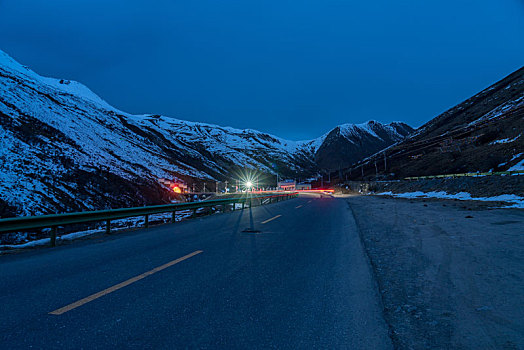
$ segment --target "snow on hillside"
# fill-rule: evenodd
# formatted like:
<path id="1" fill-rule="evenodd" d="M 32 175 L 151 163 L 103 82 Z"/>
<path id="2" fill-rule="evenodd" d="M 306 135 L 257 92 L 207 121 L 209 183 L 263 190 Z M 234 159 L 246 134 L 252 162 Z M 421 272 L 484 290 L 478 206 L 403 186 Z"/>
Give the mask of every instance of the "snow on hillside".
<path id="1" fill-rule="evenodd" d="M 386 196 L 391 196 L 399 198 L 428 198 L 451 199 L 466 201 L 476 201 L 499 202 L 507 202 L 506 208 L 524 208 L 524 197 L 512 194 L 507 194 L 489 197 L 473 197 L 469 192 L 462 192 L 451 194 L 441 191 L 424 192 L 420 191 L 401 193 L 394 193 L 390 191 L 377 193 L 375 195 Z"/>
<path id="2" fill-rule="evenodd" d="M 86 87 L 78 82 L 42 77 L 0 51 L 0 170 L 2 174 L 0 186 L 0 215 L 9 207 L 14 207 L 17 214 L 32 214 L 69 210 L 91 209 L 160 201 L 163 195 L 158 184 L 158 178 L 177 179 L 181 177 L 213 180 L 228 178 L 235 169 L 247 168 L 273 175 L 277 170 L 283 176 L 311 175 L 319 170 L 314 159 L 327 134 L 315 140 L 291 141 L 254 130 L 244 130 L 203 123 L 190 122 L 159 115 L 132 115 L 112 107 Z M 357 125 L 346 124 L 342 127 L 349 137 L 350 131 L 360 130 L 374 137 L 378 137 L 368 123 Z"/>
<path id="3" fill-rule="evenodd" d="M 515 157 L 524 151 L 524 140 L 522 136 L 524 112 L 524 66 L 485 89 L 427 122 L 404 139 L 389 147 L 383 147 L 375 154 L 358 162 L 359 172 L 352 171 L 355 167 L 343 175 L 349 179 L 359 179 L 380 176 L 399 179 L 427 175 L 436 175 L 453 173 L 503 171 L 520 169 L 522 159 Z"/>
<path id="4" fill-rule="evenodd" d="M 335 131 L 337 131 L 339 135 L 349 142 L 354 144 L 359 142 L 364 137 L 369 137 L 377 140 L 384 141 L 382 137 L 377 134 L 377 129 L 387 133 L 388 137 L 395 142 L 403 139 L 407 133 L 401 135 L 398 131 L 399 126 L 403 129 L 405 124 L 398 122 L 393 122 L 388 124 L 384 124 L 374 120 L 371 120 L 367 122 L 358 124 L 348 123 L 337 126 L 316 139 L 309 141 L 302 141 L 298 143 L 300 146 L 308 148 L 315 153 L 322 145 L 325 141 L 327 137 Z M 412 131 L 411 127 L 408 131 Z"/>
<path id="5" fill-rule="evenodd" d="M 34 72 L 27 67 L 20 64 L 5 53 L 0 50 L 0 66 L 15 71 L 28 78 L 35 79 L 52 87 L 67 93 L 96 103 L 101 106 L 110 110 L 114 110 L 115 109 L 84 85 L 75 81 L 43 77 Z"/>
<path id="6" fill-rule="evenodd" d="M 468 124 L 468 126 L 472 126 L 488 120 L 499 118 L 509 111 L 524 107 L 524 91 L 521 96 L 511 101 L 509 101 L 503 104 Z M 520 84 L 524 86 L 524 81 Z"/>

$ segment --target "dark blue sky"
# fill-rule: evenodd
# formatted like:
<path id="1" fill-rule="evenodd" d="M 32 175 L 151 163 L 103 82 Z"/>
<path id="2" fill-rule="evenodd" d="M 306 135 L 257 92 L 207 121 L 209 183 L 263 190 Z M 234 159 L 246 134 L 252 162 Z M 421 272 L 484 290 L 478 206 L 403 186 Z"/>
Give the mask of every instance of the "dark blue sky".
<path id="1" fill-rule="evenodd" d="M 331 0 L 277 0 L 273 1 L 189 0 L 0 0 L 0 48 L 42 75 L 78 80 L 88 86 L 111 104 L 127 112 L 164 114 L 178 118 L 267 131 L 286 138 L 303 139 L 316 137 L 337 124 L 375 119 L 384 122 L 402 120 L 416 127 L 524 65 L 524 0 L 377 0 L 373 1 Z"/>

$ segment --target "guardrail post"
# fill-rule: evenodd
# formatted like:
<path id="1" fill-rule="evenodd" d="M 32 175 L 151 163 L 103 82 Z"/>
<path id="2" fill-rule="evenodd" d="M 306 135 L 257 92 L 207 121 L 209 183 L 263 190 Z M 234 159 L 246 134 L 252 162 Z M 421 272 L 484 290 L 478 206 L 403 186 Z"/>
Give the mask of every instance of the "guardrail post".
<path id="1" fill-rule="evenodd" d="M 111 226 L 111 222 L 112 221 L 108 220 L 106 222 L 106 234 L 110 234 Z"/>
<path id="2" fill-rule="evenodd" d="M 149 226 L 149 214 L 146 214 L 145 217 L 145 228 L 148 228 Z"/>
<path id="3" fill-rule="evenodd" d="M 171 223 L 175 223 L 176 221 L 176 211 L 174 211 L 172 212 Z"/>
<path id="4" fill-rule="evenodd" d="M 58 230 L 57 226 L 53 226 L 51 229 L 51 233 L 50 242 L 51 246 L 54 247 L 56 246 L 56 242 L 57 230 Z"/>

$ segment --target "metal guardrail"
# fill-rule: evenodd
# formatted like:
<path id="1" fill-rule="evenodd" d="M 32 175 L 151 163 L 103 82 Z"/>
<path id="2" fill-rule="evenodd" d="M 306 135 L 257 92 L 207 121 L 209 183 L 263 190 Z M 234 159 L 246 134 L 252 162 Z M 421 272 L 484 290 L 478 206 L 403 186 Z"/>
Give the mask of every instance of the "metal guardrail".
<path id="1" fill-rule="evenodd" d="M 118 209 L 57 214 L 0 219 L 0 233 L 14 232 L 34 229 L 51 228 L 51 235 L 50 240 L 51 246 L 55 246 L 58 226 L 101 221 L 106 221 L 106 234 L 110 233 L 112 220 L 141 216 L 145 216 L 145 227 L 149 227 L 149 215 L 172 212 L 172 217 L 171 222 L 175 222 L 175 216 L 177 211 L 193 210 L 193 216 L 196 216 L 196 210 L 200 208 L 218 207 L 222 206 L 224 213 L 226 210 L 226 205 L 233 204 L 233 210 L 235 210 L 235 204 L 242 204 L 242 210 L 246 205 L 250 208 L 256 200 L 262 205 L 266 199 L 269 203 L 297 197 L 299 193 L 293 192 L 294 193 L 254 195 L 249 195 L 238 198 L 230 198 L 196 202 L 150 206 Z"/>
<path id="2" fill-rule="evenodd" d="M 439 175 L 426 176 L 412 177 L 407 177 L 403 179 L 407 180 L 431 179 L 442 178 L 446 178 L 469 177 L 477 177 L 486 176 L 509 175 L 524 175 L 524 171 L 504 171 L 500 172 L 466 173 L 451 174 Z"/>

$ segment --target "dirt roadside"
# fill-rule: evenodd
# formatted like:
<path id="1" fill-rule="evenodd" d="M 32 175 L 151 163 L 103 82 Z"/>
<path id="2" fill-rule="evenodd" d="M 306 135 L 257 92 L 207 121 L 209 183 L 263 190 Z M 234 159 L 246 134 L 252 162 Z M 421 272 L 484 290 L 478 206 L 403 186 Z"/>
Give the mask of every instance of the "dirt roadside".
<path id="1" fill-rule="evenodd" d="M 442 191 L 451 194 L 462 192 L 470 193 L 472 197 L 490 197 L 509 194 L 524 196 L 524 175 L 516 176 L 490 176 L 428 179 L 423 179 L 410 181 L 406 180 L 388 181 L 350 181 L 335 188 L 337 192 L 358 194 L 359 193 L 374 193 L 385 192 L 402 193 L 419 191 L 423 192 Z"/>
<path id="2" fill-rule="evenodd" d="M 391 336 L 398 349 L 524 349 L 524 210 L 514 209 L 494 209 L 471 202 L 459 202 L 447 200 L 412 200 L 365 196 L 347 198 L 359 229 L 362 241 L 369 257 L 382 297 L 385 317 L 391 328 Z"/>

